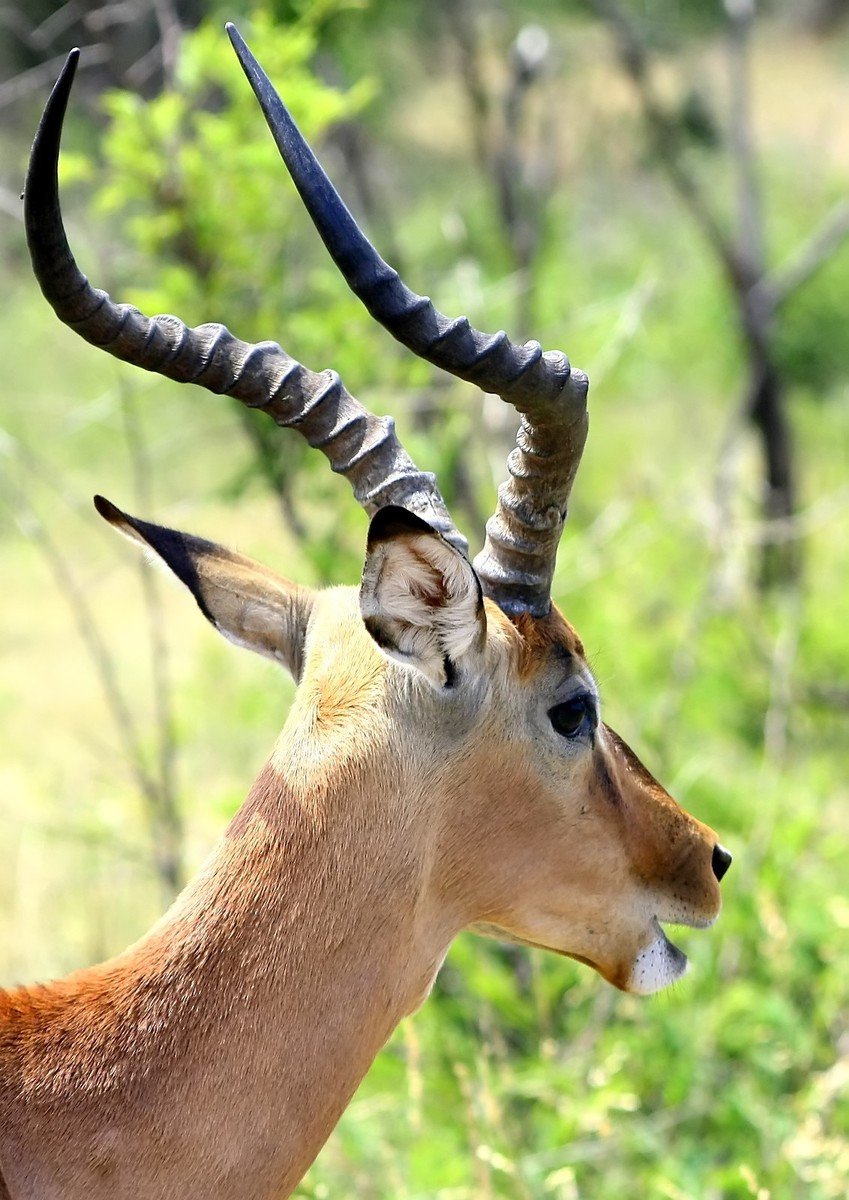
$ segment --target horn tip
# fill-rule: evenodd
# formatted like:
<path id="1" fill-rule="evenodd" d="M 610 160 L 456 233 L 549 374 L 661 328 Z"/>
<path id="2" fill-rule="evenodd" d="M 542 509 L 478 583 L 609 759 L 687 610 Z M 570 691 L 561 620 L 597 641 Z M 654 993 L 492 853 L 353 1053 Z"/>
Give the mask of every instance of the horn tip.
<path id="1" fill-rule="evenodd" d="M 81 51 L 80 47 L 73 47 L 68 53 L 57 82 L 60 83 L 67 80 L 69 86 L 75 75 L 81 55 Z"/>
<path id="2" fill-rule="evenodd" d="M 253 57 L 237 27 L 232 21 L 228 21 L 225 25 L 225 30 L 240 62 L 244 65 L 245 59 L 249 60 Z"/>

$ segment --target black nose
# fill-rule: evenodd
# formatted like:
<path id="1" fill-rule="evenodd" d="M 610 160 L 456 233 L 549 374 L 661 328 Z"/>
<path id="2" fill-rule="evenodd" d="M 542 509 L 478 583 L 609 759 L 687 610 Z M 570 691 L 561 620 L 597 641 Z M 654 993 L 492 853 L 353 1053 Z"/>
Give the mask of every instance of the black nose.
<path id="1" fill-rule="evenodd" d="M 718 843 L 713 847 L 712 858 L 712 866 L 713 872 L 717 880 L 722 880 L 732 862 L 732 854 Z"/>

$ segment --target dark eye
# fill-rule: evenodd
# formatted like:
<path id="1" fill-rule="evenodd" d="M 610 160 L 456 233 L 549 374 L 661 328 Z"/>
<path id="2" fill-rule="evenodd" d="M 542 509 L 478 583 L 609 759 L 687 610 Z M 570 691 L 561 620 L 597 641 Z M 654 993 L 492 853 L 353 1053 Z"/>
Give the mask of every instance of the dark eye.
<path id="1" fill-rule="evenodd" d="M 562 736 L 569 738 L 575 738 L 584 732 L 587 721 L 593 714 L 593 704 L 590 695 L 580 695 L 553 707 L 547 713 L 555 731 Z"/>

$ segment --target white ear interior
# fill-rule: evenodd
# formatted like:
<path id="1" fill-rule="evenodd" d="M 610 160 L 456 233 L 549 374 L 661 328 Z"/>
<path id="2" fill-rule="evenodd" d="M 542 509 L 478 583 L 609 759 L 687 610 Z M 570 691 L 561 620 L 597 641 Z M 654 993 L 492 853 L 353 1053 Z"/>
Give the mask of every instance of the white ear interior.
<path id="1" fill-rule="evenodd" d="M 375 544 L 369 551 L 361 591 L 361 611 L 370 633 L 387 654 L 420 670 L 439 688 L 452 682 L 454 670 L 470 655 L 481 647 L 485 633 L 485 619 L 478 580 L 469 562 L 436 533 L 405 533 Z"/>

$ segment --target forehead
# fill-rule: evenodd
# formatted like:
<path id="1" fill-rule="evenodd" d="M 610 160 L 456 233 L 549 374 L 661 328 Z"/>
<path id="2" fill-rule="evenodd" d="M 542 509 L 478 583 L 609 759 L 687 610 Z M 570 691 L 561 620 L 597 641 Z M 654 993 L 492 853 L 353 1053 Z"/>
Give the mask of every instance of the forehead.
<path id="1" fill-rule="evenodd" d="M 544 618 L 536 618 L 522 613 L 508 619 L 499 609 L 487 616 L 499 626 L 499 632 L 507 639 L 519 678 L 526 682 L 543 670 L 560 667 L 564 675 L 586 667 L 584 646 L 576 630 L 553 604 L 550 611 Z"/>

